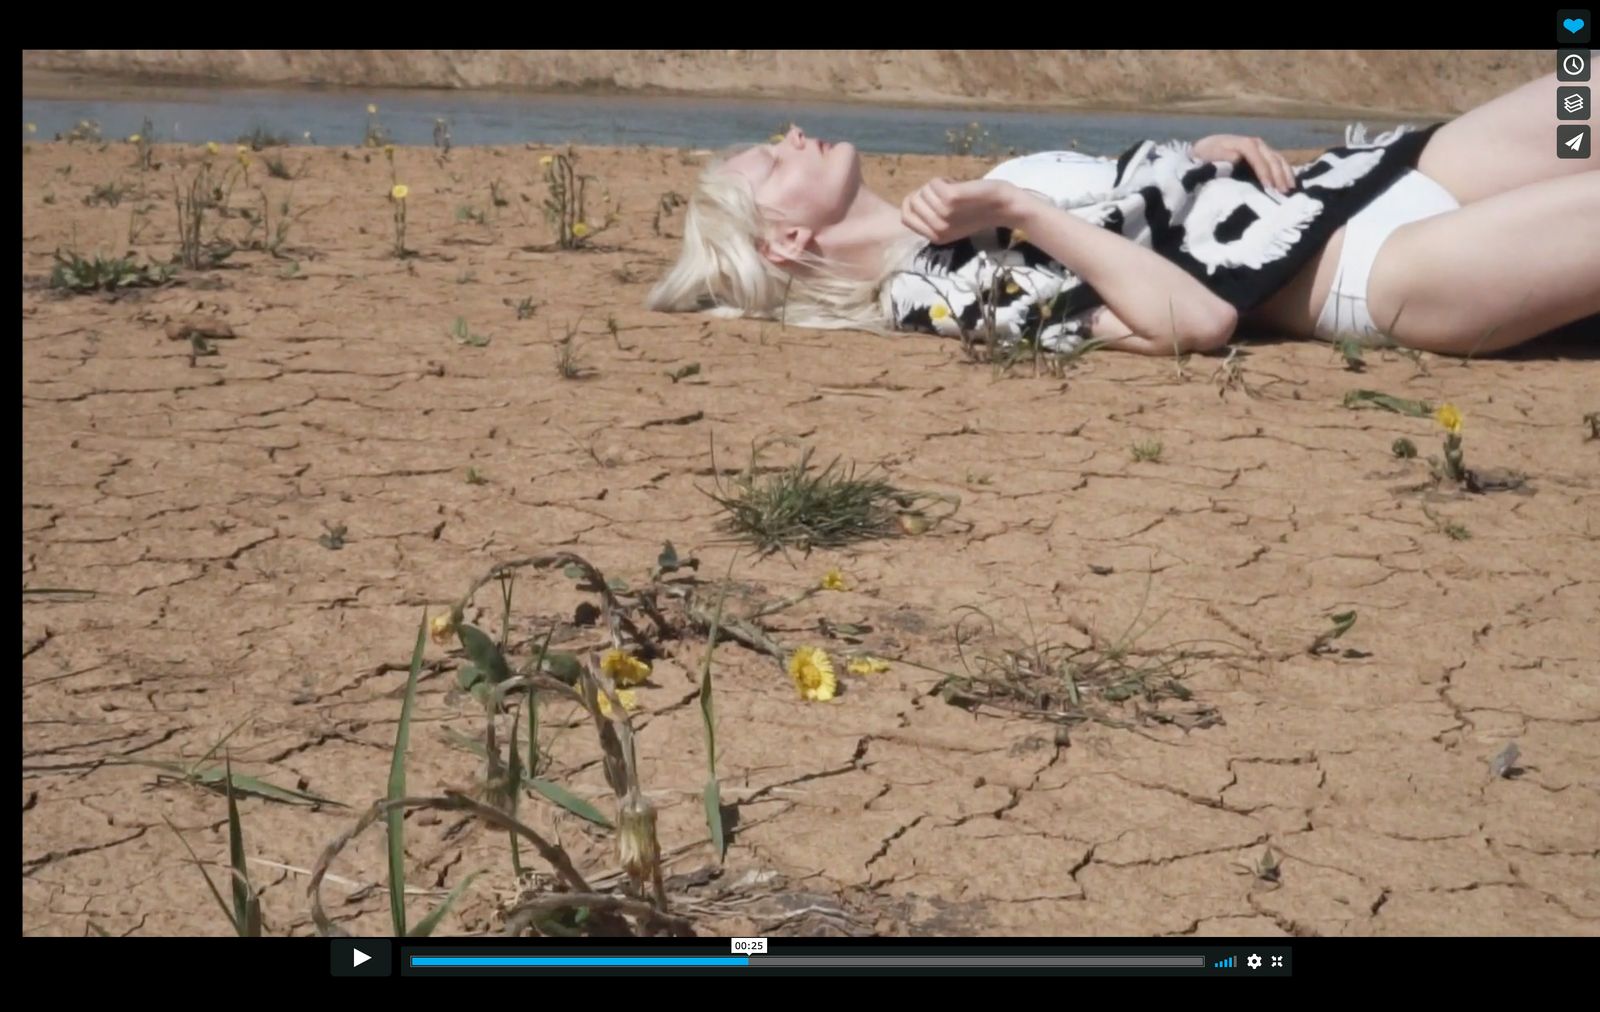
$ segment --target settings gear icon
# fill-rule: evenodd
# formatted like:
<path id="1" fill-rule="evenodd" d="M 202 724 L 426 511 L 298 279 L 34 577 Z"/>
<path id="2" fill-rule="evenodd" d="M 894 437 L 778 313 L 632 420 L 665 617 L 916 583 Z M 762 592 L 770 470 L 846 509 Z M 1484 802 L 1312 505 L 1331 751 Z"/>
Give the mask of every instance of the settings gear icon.
<path id="1" fill-rule="evenodd" d="M 1261 967 L 1263 960 L 1258 954 L 1251 954 L 1246 961 L 1249 968 L 1253 970 Z"/>

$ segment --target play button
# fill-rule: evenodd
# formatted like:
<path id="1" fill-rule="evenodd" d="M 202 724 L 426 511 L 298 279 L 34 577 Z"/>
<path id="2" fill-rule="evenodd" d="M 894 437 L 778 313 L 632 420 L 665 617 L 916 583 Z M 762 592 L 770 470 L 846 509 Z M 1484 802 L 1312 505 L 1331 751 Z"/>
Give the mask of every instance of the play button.
<path id="1" fill-rule="evenodd" d="M 333 976 L 386 977 L 391 975 L 391 941 L 386 939 L 368 938 L 357 939 L 345 938 L 331 939 L 331 952 L 330 969 Z"/>

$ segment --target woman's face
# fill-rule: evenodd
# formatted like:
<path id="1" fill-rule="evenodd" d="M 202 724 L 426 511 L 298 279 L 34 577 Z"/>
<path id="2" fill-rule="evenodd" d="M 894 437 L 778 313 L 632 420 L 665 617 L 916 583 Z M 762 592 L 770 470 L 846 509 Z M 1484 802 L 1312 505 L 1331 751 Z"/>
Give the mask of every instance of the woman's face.
<path id="1" fill-rule="evenodd" d="M 728 160 L 723 167 L 745 177 L 751 184 L 757 202 L 781 229 L 804 229 L 813 233 L 844 220 L 861 186 L 859 155 L 853 145 L 846 143 L 829 144 L 807 136 L 799 127 L 792 127 L 783 139 L 747 150 Z"/>

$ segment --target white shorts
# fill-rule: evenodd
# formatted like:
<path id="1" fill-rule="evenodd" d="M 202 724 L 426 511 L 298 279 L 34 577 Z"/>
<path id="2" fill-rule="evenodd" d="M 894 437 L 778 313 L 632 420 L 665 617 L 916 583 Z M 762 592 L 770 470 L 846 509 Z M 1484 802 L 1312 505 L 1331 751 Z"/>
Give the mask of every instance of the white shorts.
<path id="1" fill-rule="evenodd" d="M 1383 244 L 1396 230 L 1408 224 L 1459 208 L 1460 204 L 1442 185 L 1416 170 L 1408 170 L 1374 200 L 1347 222 L 1335 282 L 1317 320 L 1315 335 L 1331 342 L 1351 337 L 1369 346 L 1393 345 L 1393 340 L 1373 320 L 1368 307 L 1368 290 L 1372 267 Z"/>

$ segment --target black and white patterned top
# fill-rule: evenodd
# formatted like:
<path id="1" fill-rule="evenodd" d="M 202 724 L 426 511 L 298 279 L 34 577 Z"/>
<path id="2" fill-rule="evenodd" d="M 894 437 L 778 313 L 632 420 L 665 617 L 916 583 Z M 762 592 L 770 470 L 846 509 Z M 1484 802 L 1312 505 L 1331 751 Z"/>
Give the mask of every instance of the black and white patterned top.
<path id="1" fill-rule="evenodd" d="M 1142 142 L 1112 161 L 1068 152 L 1046 152 L 1008 161 L 987 175 L 1032 190 L 1071 213 L 1150 248 L 1174 262 L 1242 312 L 1257 307 L 1288 282 L 1337 230 L 1415 163 L 1436 125 L 1419 130 L 1400 128 L 1368 141 L 1361 127 L 1348 130 L 1345 144 L 1296 169 L 1297 186 L 1284 196 L 1263 188 L 1248 165 L 1197 160 L 1190 144 Z M 952 243 L 924 246 L 883 286 L 882 303 L 897 329 L 1008 344 L 1024 338 L 1051 350 L 1071 350 L 1087 338 L 1090 318 L 1104 303 L 1095 291 L 1071 270 L 1008 228 L 984 231 Z"/>

